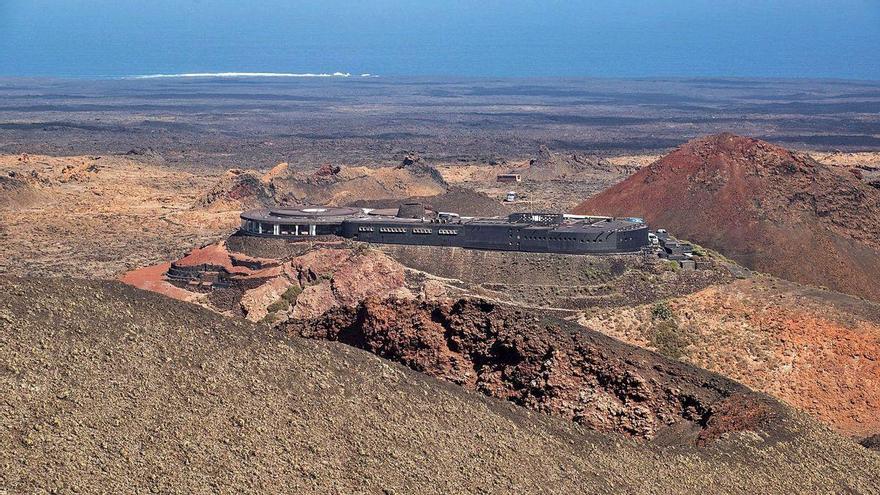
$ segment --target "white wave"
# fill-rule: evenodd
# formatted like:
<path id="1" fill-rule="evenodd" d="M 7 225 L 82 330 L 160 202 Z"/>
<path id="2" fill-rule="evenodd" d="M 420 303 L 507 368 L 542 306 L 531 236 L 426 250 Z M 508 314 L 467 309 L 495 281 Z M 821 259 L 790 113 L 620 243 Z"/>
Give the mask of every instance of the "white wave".
<path id="1" fill-rule="evenodd" d="M 340 77 L 346 78 L 352 75 L 347 72 L 321 73 L 287 73 L 265 72 L 219 72 L 217 73 L 190 73 L 168 74 L 152 74 L 128 76 L 127 78 L 134 79 L 180 78 L 237 78 L 260 77 L 299 78 L 308 78 L 315 77 L 319 78 Z"/>

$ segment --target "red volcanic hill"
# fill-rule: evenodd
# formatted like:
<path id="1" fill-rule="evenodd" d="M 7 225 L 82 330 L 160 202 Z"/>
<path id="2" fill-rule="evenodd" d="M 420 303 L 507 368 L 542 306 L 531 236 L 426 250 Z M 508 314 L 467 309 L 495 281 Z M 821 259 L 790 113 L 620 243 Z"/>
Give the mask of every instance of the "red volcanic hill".
<path id="1" fill-rule="evenodd" d="M 724 133 L 690 141 L 627 179 L 578 205 L 574 213 L 643 216 L 652 226 L 668 228 L 675 235 L 717 250 L 751 268 L 799 282 L 822 286 L 880 301 L 880 191 L 864 183 L 848 171 L 819 163 L 811 158 L 762 141 Z"/>

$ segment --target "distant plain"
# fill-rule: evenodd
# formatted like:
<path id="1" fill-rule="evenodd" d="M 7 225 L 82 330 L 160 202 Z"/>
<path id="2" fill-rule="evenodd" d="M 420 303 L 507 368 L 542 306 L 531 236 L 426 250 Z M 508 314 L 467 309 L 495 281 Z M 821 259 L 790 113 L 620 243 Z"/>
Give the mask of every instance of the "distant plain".
<path id="1" fill-rule="evenodd" d="M 0 79 L 0 154 L 35 153 L 53 155 L 113 154 L 134 151 L 160 156 L 165 163 L 183 166 L 267 168 L 282 160 L 305 167 L 324 162 L 347 164 L 396 164 L 404 153 L 415 152 L 432 162 L 492 162 L 530 157 L 542 144 L 555 151 L 597 154 L 605 156 L 663 152 L 695 136 L 727 131 L 764 139 L 795 149 L 857 151 L 880 150 L 880 82 L 743 79 L 450 79 L 353 77 L 309 79 L 258 78 L 124 79 Z"/>

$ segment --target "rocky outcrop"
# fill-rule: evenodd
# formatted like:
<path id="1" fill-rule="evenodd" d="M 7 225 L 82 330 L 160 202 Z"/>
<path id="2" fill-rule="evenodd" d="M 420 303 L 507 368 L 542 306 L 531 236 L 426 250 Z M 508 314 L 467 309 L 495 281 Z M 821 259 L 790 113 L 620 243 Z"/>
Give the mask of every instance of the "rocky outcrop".
<path id="1" fill-rule="evenodd" d="M 859 443 L 866 448 L 880 452 L 880 434 L 876 434 L 866 438 Z"/>
<path id="2" fill-rule="evenodd" d="M 559 154 L 551 152 L 547 146 L 541 144 L 535 158 L 530 160 L 528 169 L 517 172 L 524 178 L 531 180 L 539 180 L 572 179 L 585 172 L 600 170 L 611 172 L 615 166 L 603 158 L 594 156 L 574 154 Z"/>
<path id="3" fill-rule="evenodd" d="M 40 196 L 40 187 L 41 177 L 34 171 L 30 174 L 24 174 L 13 171 L 11 171 L 4 175 L 0 174 L 0 207 L 13 206 L 18 208 L 31 205 L 39 200 Z"/>
<path id="4" fill-rule="evenodd" d="M 434 167 L 422 160 L 421 156 L 416 153 L 409 153 L 402 159 L 398 168 L 406 170 L 418 176 L 423 176 L 428 178 L 437 183 L 448 187 L 447 183 L 440 172 Z"/>
<path id="5" fill-rule="evenodd" d="M 304 288 L 290 312 L 291 317 L 299 319 L 319 317 L 332 308 L 356 306 L 359 302 L 369 296 L 387 297 L 392 296 L 408 299 L 415 297 L 406 286 L 404 267 L 380 251 L 361 249 L 324 249 L 310 252 L 291 261 L 289 271 L 294 279 Z"/>
<path id="6" fill-rule="evenodd" d="M 132 271 L 122 277 L 122 281 L 141 288 L 162 293 L 178 299 L 195 301 L 219 312 L 241 315 L 252 321 L 264 321 L 274 324 L 293 318 L 315 318 L 336 307 L 353 307 L 369 296 L 390 297 L 413 299 L 417 297 L 442 297 L 446 292 L 435 284 L 427 284 L 426 280 L 408 281 L 404 267 L 380 251 L 362 247 L 352 248 L 332 243 L 303 245 L 303 251 L 286 260 L 257 258 L 227 249 L 225 241 L 192 250 L 187 256 L 173 262 Z M 222 290 L 222 297 L 197 297 L 205 293 L 212 294 Z"/>
<path id="7" fill-rule="evenodd" d="M 62 168 L 58 179 L 61 183 L 74 182 L 88 182 L 93 176 L 99 172 L 98 162 L 99 157 L 89 157 L 89 159 L 75 164 L 68 164 Z"/>
<path id="8" fill-rule="evenodd" d="M 332 177 L 336 175 L 341 171 L 341 167 L 337 165 L 335 166 L 330 164 L 324 163 L 319 169 L 315 171 L 313 175 L 317 177 Z"/>
<path id="9" fill-rule="evenodd" d="M 486 301 L 464 299 L 454 302 L 419 302 L 408 300 L 369 298 L 356 307 L 336 308 L 318 319 L 290 321 L 284 327 L 288 333 L 309 338 L 336 340 L 367 350 L 421 372 L 545 413 L 560 416 L 599 430 L 619 432 L 642 438 L 674 437 L 678 441 L 705 443 L 732 431 L 760 429 L 774 418 L 778 405 L 736 383 L 713 374 L 619 342 L 605 336 L 535 312 L 496 305 Z"/>
<path id="10" fill-rule="evenodd" d="M 151 147 L 136 147 L 138 148 L 133 148 L 123 154 L 124 156 L 136 159 L 139 161 L 151 163 L 164 163 L 165 159 L 161 152 Z"/>
<path id="11" fill-rule="evenodd" d="M 286 162 L 282 162 L 276 165 L 265 174 L 261 178 L 262 182 L 266 184 L 270 184 L 274 179 L 283 175 L 287 173 L 290 165 Z"/>
<path id="12" fill-rule="evenodd" d="M 209 190 L 198 199 L 192 207 L 198 209 L 223 210 L 241 210 L 272 205 L 276 204 L 276 192 L 273 183 L 262 181 L 263 177 L 256 172 L 237 169 L 231 169 Z"/>
<path id="13" fill-rule="evenodd" d="M 270 306 L 279 301 L 289 288 L 294 284 L 285 277 L 276 277 L 251 290 L 246 291 L 241 298 L 240 304 L 242 311 L 250 321 L 259 321 L 264 319 L 268 315 Z"/>

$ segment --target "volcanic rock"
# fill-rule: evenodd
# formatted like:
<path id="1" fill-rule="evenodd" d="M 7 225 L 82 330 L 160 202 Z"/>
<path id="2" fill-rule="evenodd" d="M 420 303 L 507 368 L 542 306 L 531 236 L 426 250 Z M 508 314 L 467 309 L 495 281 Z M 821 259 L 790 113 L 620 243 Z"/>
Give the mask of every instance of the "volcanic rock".
<path id="1" fill-rule="evenodd" d="M 412 196 L 432 196 L 446 191 L 447 187 L 439 171 L 427 164 L 417 161 L 414 165 L 407 167 L 343 167 L 326 165 L 309 172 L 290 171 L 273 178 L 271 183 L 277 193 L 276 197 L 284 204 L 306 204 L 341 205 L 360 200 L 393 199 L 400 199 Z"/>
<path id="2" fill-rule="evenodd" d="M 0 206 L 12 206 L 19 208 L 30 205 L 37 201 L 40 196 L 38 182 L 34 177 L 27 176 L 13 171 L 11 171 L 6 175 L 0 175 Z"/>
<path id="3" fill-rule="evenodd" d="M 445 186 L 449 186 L 440 172 L 434 167 L 422 160 L 422 159 L 418 154 L 412 153 L 407 155 L 403 158 L 399 167 L 397 168 L 405 169 L 418 176 L 422 176 L 427 177 L 436 182 Z"/>
<path id="4" fill-rule="evenodd" d="M 608 305 L 584 315 L 580 324 L 631 344 L 655 350 L 663 354 L 721 374 L 774 397 L 818 419 L 840 433 L 853 438 L 864 438 L 880 431 L 880 310 L 880 304 L 857 297 L 790 282 L 766 275 L 757 275 L 748 278 L 714 285 L 693 293 L 670 298 L 666 301 L 614 308 Z"/>
<path id="5" fill-rule="evenodd" d="M 276 165 L 265 174 L 263 176 L 261 179 L 263 183 L 268 184 L 272 182 L 272 180 L 287 173 L 290 165 L 286 162 L 281 162 Z"/>
<path id="6" fill-rule="evenodd" d="M 129 272 L 120 279 L 124 282 L 143 289 L 162 293 L 174 298 L 198 303 L 222 313 L 227 313 L 232 304 L 238 304 L 235 314 L 240 314 L 252 321 L 261 321 L 271 314 L 273 322 L 290 318 L 315 318 L 336 307 L 353 307 L 368 296 L 391 297 L 415 299 L 414 291 L 425 296 L 442 294 L 443 290 L 435 285 L 425 288 L 424 283 L 413 283 L 413 290 L 409 289 L 404 267 L 379 250 L 359 248 L 345 248 L 330 242 L 304 248 L 303 252 L 285 261 L 252 257 L 228 249 L 224 241 L 195 249 L 184 257 L 172 263 L 142 268 Z M 198 298 L 198 293 L 224 288 L 223 307 L 216 307 L 214 298 Z"/>
<path id="7" fill-rule="evenodd" d="M 464 299 L 456 302 L 422 302 L 369 298 L 356 308 L 339 308 L 326 313 L 322 318 L 305 321 L 290 321 L 285 327 L 290 333 L 310 338 L 336 340 L 367 350 L 420 371 L 482 393 L 577 422 L 593 428 L 647 438 L 672 435 L 679 441 L 706 443 L 732 431 L 764 429 L 779 413 L 779 406 L 770 399 L 722 377 L 619 342 L 605 336 L 531 310 L 513 309 L 485 301 Z"/>
<path id="8" fill-rule="evenodd" d="M 320 177 L 327 177 L 332 176 L 338 174 L 341 170 L 341 166 L 335 166 L 324 163 L 318 170 L 314 172 L 314 175 Z"/>
<path id="9" fill-rule="evenodd" d="M 653 227 L 665 227 L 678 236 L 716 250 L 752 269 L 767 272 L 790 280 L 826 287 L 876 300 L 880 300 L 880 235 L 880 191 L 864 183 L 846 170 L 820 163 L 810 157 L 758 140 L 725 133 L 691 141 L 620 183 L 585 201 L 574 209 L 574 213 L 644 217 Z"/>
<path id="10" fill-rule="evenodd" d="M 416 153 L 412 153 L 406 155 L 401 161 L 401 167 L 408 167 L 413 165 L 420 161 L 421 161 L 421 157 Z"/>
<path id="11" fill-rule="evenodd" d="M 880 434 L 876 434 L 862 440 L 860 443 L 862 445 L 866 448 L 874 450 L 880 452 Z"/>
<path id="12" fill-rule="evenodd" d="M 137 148 L 133 148 L 123 154 L 126 156 L 139 159 L 143 161 L 156 162 L 165 162 L 164 158 L 161 152 L 151 147 L 139 147 Z"/>
<path id="13" fill-rule="evenodd" d="M 262 176 L 255 172 L 236 169 L 230 169 L 213 187 L 199 198 L 193 206 L 198 209 L 225 210 L 240 210 L 272 205 L 276 204 L 274 186 L 271 182 L 267 183 L 262 180 Z"/>
<path id="14" fill-rule="evenodd" d="M 284 293 L 291 287 L 292 283 L 284 277 L 275 277 L 259 286 L 244 293 L 240 301 L 242 311 L 250 321 L 259 321 L 267 316 L 269 307 L 281 298 Z"/>
<path id="15" fill-rule="evenodd" d="M 292 279 L 303 289 L 296 299 L 289 313 L 292 318 L 315 318 L 336 307 L 350 307 L 355 306 L 368 295 L 391 296 L 414 298 L 413 294 L 406 288 L 404 268 L 380 251 L 365 249 L 316 249 L 290 261 L 287 265 L 288 278 Z"/>
<path id="16" fill-rule="evenodd" d="M 584 172 L 598 170 L 611 171 L 614 166 L 604 158 L 574 154 L 559 154 L 551 152 L 547 146 L 540 145 L 536 158 L 530 160 L 528 169 L 517 172 L 524 178 L 531 180 L 551 180 L 569 178 L 573 178 Z"/>
<path id="17" fill-rule="evenodd" d="M 69 164 L 63 167 L 58 180 L 63 183 L 72 182 L 86 182 L 100 171 L 95 158 L 90 157 L 88 159 L 76 164 Z"/>

